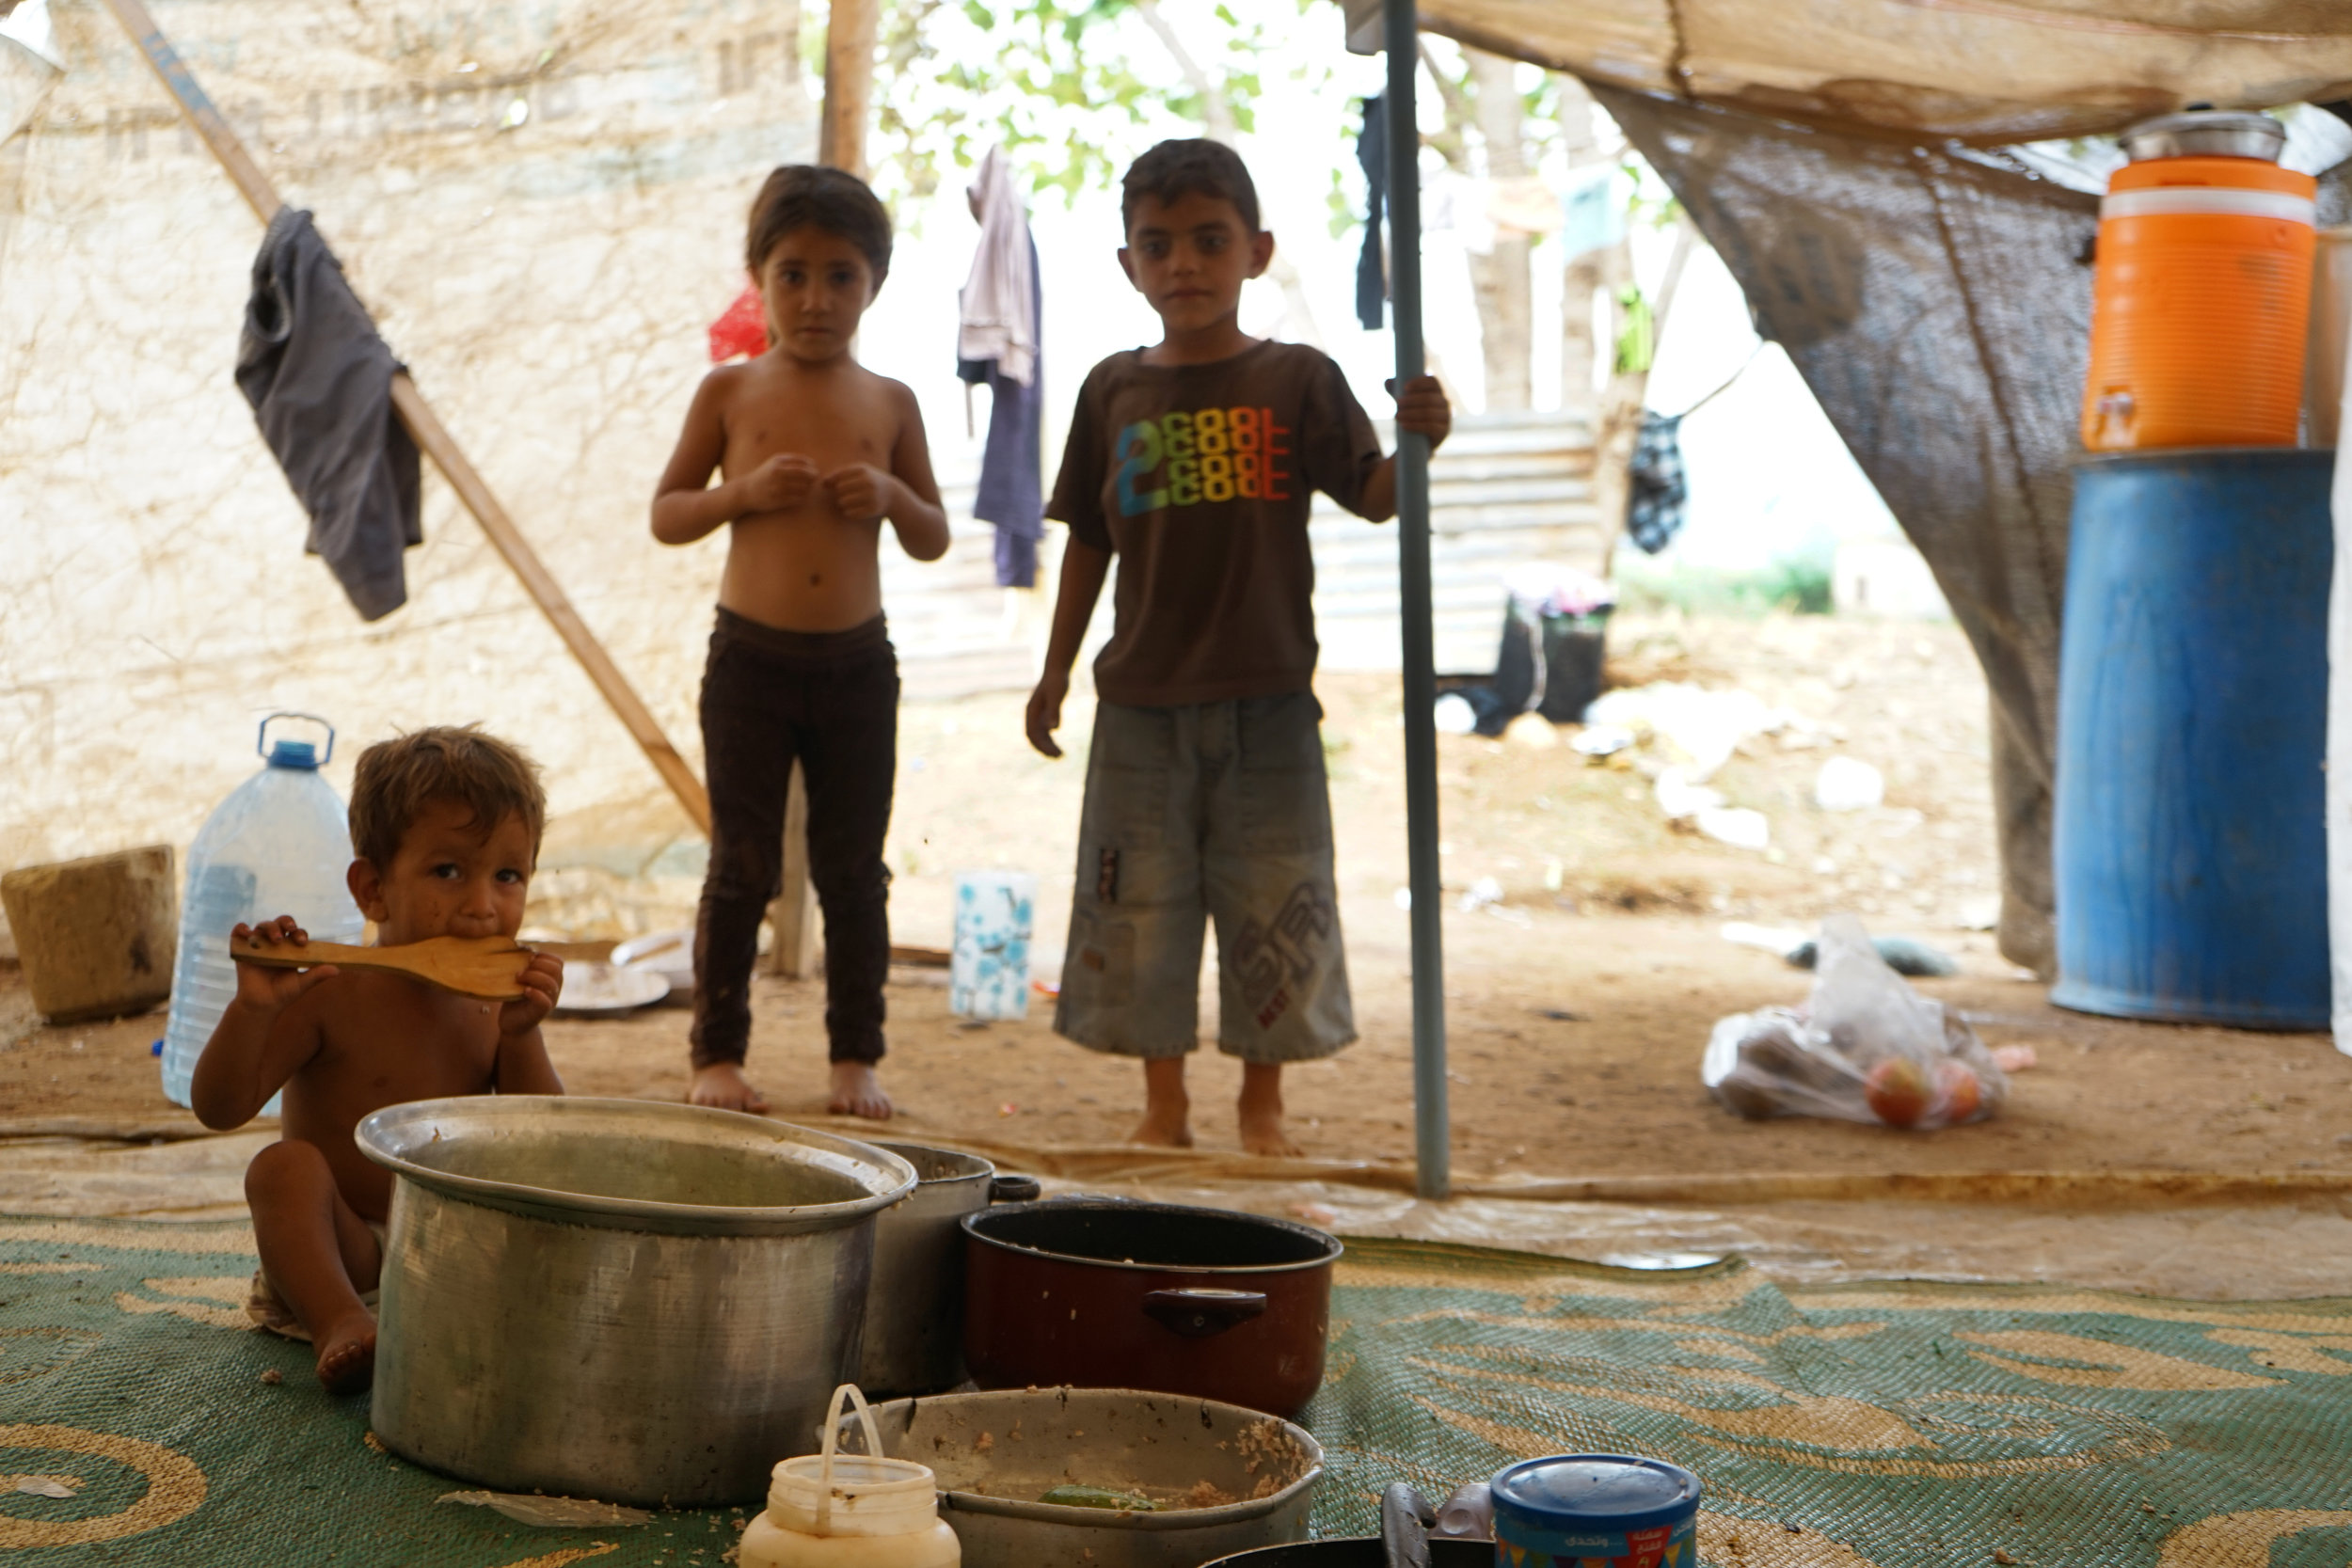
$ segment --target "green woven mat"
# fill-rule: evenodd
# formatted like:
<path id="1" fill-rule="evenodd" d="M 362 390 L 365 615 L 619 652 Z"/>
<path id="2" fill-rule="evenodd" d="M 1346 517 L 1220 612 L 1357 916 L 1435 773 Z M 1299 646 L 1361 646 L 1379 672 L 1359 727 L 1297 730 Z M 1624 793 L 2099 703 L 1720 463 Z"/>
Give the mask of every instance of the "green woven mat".
<path id="1" fill-rule="evenodd" d="M 2162 1568 L 2344 1568 L 2352 1538 L 2352 1302 L 2211 1305 L 2052 1289 L 1891 1285 L 1779 1289 L 1739 1265 L 1653 1275 L 1435 1243 L 1356 1242 L 1341 1272 L 1329 1378 L 1309 1418 L 1331 1459 L 1315 1516 L 1319 1534 L 1368 1530 L 1379 1487 L 1401 1475 L 1435 1493 L 1527 1455 L 1592 1449 L 1656 1453 L 1694 1468 L 1708 1486 L 1700 1545 L 1709 1568 L 1934 1568 L 1971 1563 L 2145 1564 Z M 248 1331 L 241 1307 L 253 1259 L 244 1226 L 0 1219 L 0 1562 L 333 1565 L 472 1568 L 716 1563 L 736 1539 L 735 1512 L 666 1513 L 632 1528 L 537 1529 L 437 1498 L 460 1486 L 369 1448 L 364 1398 L 329 1401 L 310 1379 L 308 1349 Z M 65 1498 L 18 1489 L 46 1479 L 73 1491 Z"/>

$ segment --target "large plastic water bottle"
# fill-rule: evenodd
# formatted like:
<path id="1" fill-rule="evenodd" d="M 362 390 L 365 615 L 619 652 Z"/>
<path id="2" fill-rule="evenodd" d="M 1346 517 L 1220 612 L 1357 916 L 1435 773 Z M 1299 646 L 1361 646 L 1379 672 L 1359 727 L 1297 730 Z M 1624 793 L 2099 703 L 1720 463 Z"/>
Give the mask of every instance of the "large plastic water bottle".
<path id="1" fill-rule="evenodd" d="M 353 857 L 344 803 L 318 770 L 331 756 L 335 731 L 326 721 L 310 715 L 281 713 L 263 721 L 256 746 L 269 765 L 232 792 L 210 816 L 190 849 L 175 973 L 161 1063 L 164 1093 L 174 1104 L 189 1105 L 195 1064 L 236 990 L 235 965 L 229 951 L 232 927 L 290 914 L 313 941 L 358 943 L 364 934 L 364 920 L 349 893 L 345 877 Z M 326 753 L 309 741 L 268 737 L 273 722 L 306 719 L 326 730 Z M 277 1114 L 275 1096 L 262 1114 Z"/>

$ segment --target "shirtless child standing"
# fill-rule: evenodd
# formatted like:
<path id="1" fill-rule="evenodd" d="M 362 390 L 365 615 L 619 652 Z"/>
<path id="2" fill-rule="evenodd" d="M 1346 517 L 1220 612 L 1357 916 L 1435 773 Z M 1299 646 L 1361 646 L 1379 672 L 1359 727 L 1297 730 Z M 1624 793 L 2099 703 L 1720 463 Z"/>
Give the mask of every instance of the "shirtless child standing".
<path id="1" fill-rule="evenodd" d="M 755 358 L 712 371 L 699 388 L 652 506 L 652 533 L 662 544 L 684 545 L 733 525 L 700 705 L 713 825 L 710 862 L 695 927 L 691 1101 L 764 1113 L 768 1101 L 742 1073 L 751 1022 L 749 990 L 759 923 L 781 886 L 782 827 L 793 764 L 801 762 L 807 789 L 810 873 L 824 915 L 831 1111 L 884 1120 L 893 1109 L 873 1070 L 882 1057 L 889 945 L 883 847 L 894 787 L 898 673 L 881 603 L 879 545 L 884 520 L 914 560 L 938 560 L 949 544 L 915 397 L 904 385 L 864 370 L 850 354 L 856 328 L 889 270 L 891 221 L 873 193 L 853 175 L 798 165 L 773 171 L 752 206 L 746 261 L 763 297 L 770 348 Z"/>
<path id="2" fill-rule="evenodd" d="M 281 1138 L 253 1159 L 245 1180 L 261 1263 L 250 1309 L 266 1328 L 315 1343 L 317 1375 L 332 1393 L 357 1392 L 372 1383 L 377 1324 L 368 1304 L 376 1289 L 392 1177 L 358 1152 L 352 1132 L 362 1117 L 405 1101 L 489 1093 L 562 1094 L 538 1027 L 561 993 L 562 961 L 534 954 L 517 969 L 523 997 L 501 1004 L 455 994 L 403 974 L 320 966 L 297 972 L 237 964 L 237 990 L 194 1069 L 192 1108 L 207 1127 L 225 1132 L 250 1120 L 282 1086 Z M 372 746 L 358 758 L 349 815 L 355 855 L 347 885 L 385 947 L 443 937 L 514 937 L 519 929 L 544 818 L 544 797 L 532 764 L 512 748 L 471 728 L 431 728 Z M 305 943 L 308 935 L 286 916 L 232 930 L 233 942 Z"/>

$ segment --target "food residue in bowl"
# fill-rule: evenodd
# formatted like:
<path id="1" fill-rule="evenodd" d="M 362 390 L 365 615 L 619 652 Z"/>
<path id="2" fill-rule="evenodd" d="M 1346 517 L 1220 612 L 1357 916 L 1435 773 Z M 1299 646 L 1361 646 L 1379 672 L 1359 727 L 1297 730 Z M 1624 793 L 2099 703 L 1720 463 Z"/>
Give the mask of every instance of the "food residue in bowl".
<path id="1" fill-rule="evenodd" d="M 1288 1431 L 1286 1423 L 1269 1417 L 1248 1426 L 1239 1433 L 1235 1443 L 1248 1474 L 1261 1476 L 1260 1488 L 1253 1496 L 1266 1496 L 1297 1479 L 1304 1469 L 1304 1453 Z"/>
<path id="2" fill-rule="evenodd" d="M 1050 1489 L 1038 1499 L 1041 1504 L 1126 1512 L 1159 1512 L 1161 1504 L 1139 1493 L 1119 1491 L 1108 1488 L 1081 1484 L 1062 1484 Z"/>
<path id="3" fill-rule="evenodd" d="M 1230 1504 L 1236 1500 L 1233 1496 L 1204 1478 L 1194 1484 L 1184 1496 L 1183 1507 L 1193 1510 L 1213 1508 Z"/>

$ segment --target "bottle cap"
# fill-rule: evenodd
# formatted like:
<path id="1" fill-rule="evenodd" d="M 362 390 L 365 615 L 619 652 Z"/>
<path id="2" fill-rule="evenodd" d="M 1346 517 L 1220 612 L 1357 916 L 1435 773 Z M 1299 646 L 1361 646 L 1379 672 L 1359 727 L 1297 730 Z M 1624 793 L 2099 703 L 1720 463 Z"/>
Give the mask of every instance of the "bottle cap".
<path id="1" fill-rule="evenodd" d="M 320 765 L 316 748 L 309 741 L 280 739 L 274 743 L 266 758 L 268 766 L 272 768 L 315 770 Z"/>
<path id="2" fill-rule="evenodd" d="M 2284 124 L 2265 114 L 2198 109 L 2169 115 L 2139 123 L 2123 132 L 2120 140 L 2131 162 L 2199 156 L 2240 157 L 2278 163 L 2287 138 Z"/>

